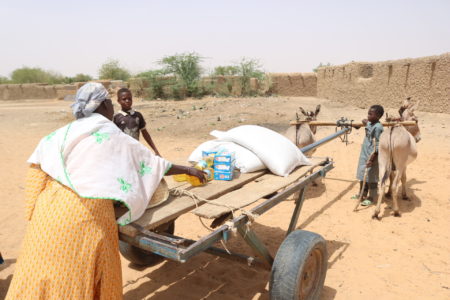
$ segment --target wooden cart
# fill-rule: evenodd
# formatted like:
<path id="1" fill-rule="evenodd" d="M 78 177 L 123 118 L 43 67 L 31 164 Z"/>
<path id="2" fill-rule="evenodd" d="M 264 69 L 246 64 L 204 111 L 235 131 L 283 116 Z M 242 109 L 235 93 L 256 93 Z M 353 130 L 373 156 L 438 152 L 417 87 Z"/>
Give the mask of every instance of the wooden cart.
<path id="1" fill-rule="evenodd" d="M 327 269 L 327 255 L 326 242 L 319 234 L 302 230 L 295 230 L 303 203 L 306 189 L 315 180 L 326 175 L 333 167 L 333 161 L 328 158 L 312 158 L 312 165 L 299 167 L 287 177 L 276 176 L 266 171 L 244 174 L 231 181 L 213 181 L 202 187 L 181 186 L 177 188 L 187 190 L 189 195 L 173 196 L 160 206 L 147 210 L 143 217 L 131 224 L 120 227 L 120 251 L 125 258 L 138 265 L 152 265 L 166 258 L 184 263 L 194 256 L 202 252 L 246 263 L 250 266 L 263 267 L 271 270 L 269 289 L 271 299 L 318 299 L 324 283 Z M 274 257 L 257 236 L 250 226 L 254 218 L 266 212 L 293 194 L 298 195 L 294 202 L 292 215 L 286 236 Z M 191 212 L 203 218 L 214 219 L 213 224 L 217 225 L 216 229 L 197 241 L 173 235 L 176 217 L 188 212 Z M 252 256 L 231 252 L 214 246 L 217 242 L 229 240 L 236 231 L 254 251 L 256 255 Z M 330 136 L 319 141 L 305 150 L 311 150 L 345 133 L 350 129 L 344 128 Z M 247 211 L 245 207 L 257 201 L 261 202 Z M 194 194 L 197 200 L 192 199 Z"/>

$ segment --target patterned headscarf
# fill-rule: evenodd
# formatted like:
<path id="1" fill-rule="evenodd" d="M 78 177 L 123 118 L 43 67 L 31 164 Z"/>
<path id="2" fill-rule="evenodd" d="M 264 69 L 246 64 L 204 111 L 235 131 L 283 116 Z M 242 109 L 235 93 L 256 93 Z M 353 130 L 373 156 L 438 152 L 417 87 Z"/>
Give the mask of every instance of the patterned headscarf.
<path id="1" fill-rule="evenodd" d="M 73 111 L 73 115 L 78 119 L 85 117 L 89 117 L 100 105 L 109 96 L 108 92 L 102 84 L 94 82 L 90 82 L 85 84 L 80 88 L 78 90 L 76 94 L 75 101 L 71 106 Z"/>

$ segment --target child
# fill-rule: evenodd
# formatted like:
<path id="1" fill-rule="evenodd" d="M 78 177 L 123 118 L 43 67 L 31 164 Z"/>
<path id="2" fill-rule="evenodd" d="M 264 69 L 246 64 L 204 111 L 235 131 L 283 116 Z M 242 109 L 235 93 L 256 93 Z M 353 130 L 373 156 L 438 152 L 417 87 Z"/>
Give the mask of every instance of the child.
<path id="1" fill-rule="evenodd" d="M 377 187 L 379 178 L 378 157 L 378 148 L 380 135 L 383 131 L 383 127 L 379 121 L 385 112 L 381 105 L 372 105 L 369 110 L 367 119 L 361 121 L 366 125 L 365 130 L 365 137 L 362 145 L 357 171 L 357 178 L 360 182 L 360 194 L 354 197 L 358 197 L 362 194 L 364 199 L 361 203 L 362 206 L 368 206 L 372 204 L 372 201 L 377 201 Z M 364 191 L 362 191 L 365 169 L 368 168 L 368 171 Z M 367 192 L 369 192 L 369 197 L 367 197 Z"/>
<path id="2" fill-rule="evenodd" d="M 130 90 L 126 88 L 122 88 L 117 92 L 118 102 L 121 106 L 121 110 L 114 116 L 113 121 L 123 132 L 129 135 L 139 141 L 139 132 L 141 131 L 143 136 L 146 141 L 154 151 L 156 155 L 161 156 L 155 145 L 152 140 L 146 128 L 146 123 L 141 113 L 138 112 L 132 109 L 132 95 Z"/>

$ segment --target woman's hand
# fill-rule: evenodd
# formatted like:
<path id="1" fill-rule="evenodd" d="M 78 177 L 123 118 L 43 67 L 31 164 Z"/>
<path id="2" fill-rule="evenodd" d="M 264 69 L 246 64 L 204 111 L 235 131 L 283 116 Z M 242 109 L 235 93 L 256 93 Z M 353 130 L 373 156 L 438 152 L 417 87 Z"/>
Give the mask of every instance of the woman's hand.
<path id="1" fill-rule="evenodd" d="M 192 167 L 188 167 L 187 172 L 188 175 L 197 177 L 203 184 L 207 182 L 206 173 L 198 169 Z"/>

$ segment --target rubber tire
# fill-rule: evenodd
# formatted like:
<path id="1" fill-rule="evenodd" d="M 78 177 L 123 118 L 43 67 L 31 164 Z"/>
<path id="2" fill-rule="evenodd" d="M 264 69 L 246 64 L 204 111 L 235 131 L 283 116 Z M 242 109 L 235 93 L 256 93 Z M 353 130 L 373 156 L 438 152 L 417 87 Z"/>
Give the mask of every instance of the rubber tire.
<path id="1" fill-rule="evenodd" d="M 319 235 L 313 232 L 297 230 L 290 233 L 281 244 L 275 257 L 270 277 L 269 290 L 271 300 L 291 300 L 295 299 L 310 300 L 314 300 L 319 299 L 324 283 L 326 275 L 328 255 L 327 254 L 326 241 Z M 301 298 L 300 296 L 302 288 L 308 287 L 300 277 L 308 278 L 314 275 L 313 284 L 308 293 Z M 312 267 L 316 270 L 306 274 L 302 274 L 305 268 L 309 269 Z M 318 266 L 318 271 L 315 267 Z"/>
<path id="2" fill-rule="evenodd" d="M 119 239 L 119 250 L 123 257 L 124 257 L 129 261 L 134 264 L 138 266 L 152 266 L 157 264 L 164 260 L 164 257 L 145 250 L 139 248 L 130 244 Z M 162 231 L 173 235 L 175 228 L 175 223 L 174 221 L 169 224 L 165 226 L 166 228 Z M 159 233 L 158 228 L 155 231 Z"/>

